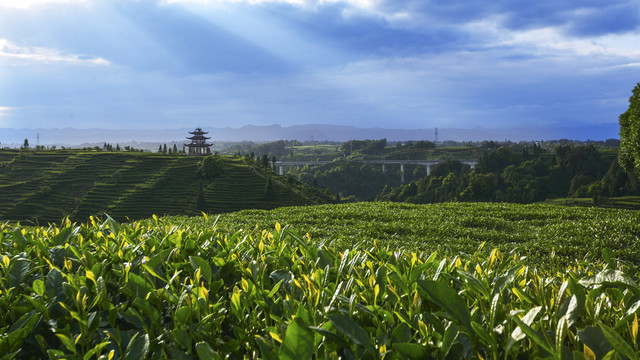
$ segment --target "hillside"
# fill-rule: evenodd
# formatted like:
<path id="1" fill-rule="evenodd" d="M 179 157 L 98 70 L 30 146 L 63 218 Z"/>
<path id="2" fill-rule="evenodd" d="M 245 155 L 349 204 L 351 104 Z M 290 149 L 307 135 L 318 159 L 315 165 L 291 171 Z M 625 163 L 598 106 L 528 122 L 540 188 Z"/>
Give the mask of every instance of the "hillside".
<path id="1" fill-rule="evenodd" d="M 248 165 L 244 159 L 237 157 L 223 157 L 224 163 L 222 174 L 209 180 L 198 176 L 197 171 L 201 158 L 130 152 L 88 152 L 66 151 L 26 152 L 0 150 L 0 220 L 29 220 L 41 223 L 58 221 L 65 216 L 84 221 L 91 215 L 107 213 L 117 220 L 145 218 L 153 214 L 166 215 L 188 215 L 199 214 L 201 210 L 218 213 L 248 209 L 269 209 L 281 206 L 326 203 L 330 198 L 324 193 L 312 188 L 276 175 L 271 175 L 258 167 Z M 266 196 L 265 191 L 268 176 L 272 176 L 272 196 Z M 201 188 L 204 201 L 201 209 L 195 208 Z"/>

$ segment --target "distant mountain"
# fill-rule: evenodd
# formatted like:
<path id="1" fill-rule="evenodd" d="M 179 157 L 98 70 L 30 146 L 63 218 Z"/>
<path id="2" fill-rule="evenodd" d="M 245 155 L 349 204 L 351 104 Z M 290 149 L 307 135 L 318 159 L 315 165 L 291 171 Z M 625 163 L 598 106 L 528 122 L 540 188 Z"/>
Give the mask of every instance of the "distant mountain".
<path id="1" fill-rule="evenodd" d="M 346 141 L 354 139 L 378 139 L 385 138 L 390 141 L 425 140 L 434 141 L 435 129 L 402 129 L 358 128 L 350 126 L 314 124 L 283 127 L 279 125 L 258 126 L 248 125 L 238 128 L 230 128 L 202 127 L 212 137 L 211 141 L 262 141 L 289 140 Z M 23 144 L 24 139 L 28 139 L 31 146 L 37 145 L 39 133 L 39 143 L 43 145 L 55 145 L 74 146 L 91 143 L 129 143 L 185 141 L 191 128 L 155 130 L 131 130 L 56 128 L 48 129 L 19 129 L 5 128 L 0 130 L 0 141 L 2 146 L 17 147 Z M 480 128 L 466 129 L 438 128 L 438 140 L 472 141 L 493 140 L 505 140 L 518 141 L 563 139 L 582 140 L 603 140 L 620 137 L 618 123 L 603 124 L 571 128 L 572 127 L 494 129 Z"/>

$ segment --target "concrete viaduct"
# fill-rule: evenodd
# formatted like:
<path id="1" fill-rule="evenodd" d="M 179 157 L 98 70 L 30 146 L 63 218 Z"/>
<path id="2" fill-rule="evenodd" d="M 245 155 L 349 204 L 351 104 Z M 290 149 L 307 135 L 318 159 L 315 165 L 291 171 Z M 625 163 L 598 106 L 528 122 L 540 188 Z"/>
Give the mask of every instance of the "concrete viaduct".
<path id="1" fill-rule="evenodd" d="M 427 175 L 429 175 L 431 171 L 431 167 L 447 161 L 448 160 L 388 160 L 383 159 L 379 160 L 349 160 L 353 162 L 364 163 L 375 165 L 381 165 L 382 171 L 385 172 L 388 165 L 400 165 L 401 178 L 401 182 L 404 183 L 405 175 L 404 171 L 405 165 L 422 165 L 426 167 L 427 171 Z M 287 167 L 295 166 L 299 168 L 306 165 L 312 166 L 323 165 L 331 163 L 333 161 L 276 161 L 276 166 L 278 166 L 280 176 L 284 174 L 284 168 Z M 464 159 L 458 160 L 462 163 L 468 165 L 473 168 L 478 164 L 478 160 L 474 159 Z"/>

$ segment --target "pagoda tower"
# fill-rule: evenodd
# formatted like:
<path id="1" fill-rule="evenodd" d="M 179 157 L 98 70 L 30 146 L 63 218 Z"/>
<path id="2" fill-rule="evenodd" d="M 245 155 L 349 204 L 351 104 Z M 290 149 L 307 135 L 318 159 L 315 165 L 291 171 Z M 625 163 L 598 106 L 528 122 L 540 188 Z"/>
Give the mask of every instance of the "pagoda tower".
<path id="1" fill-rule="evenodd" d="M 207 143 L 206 140 L 211 138 L 209 137 L 203 136 L 209 132 L 202 131 L 202 129 L 198 127 L 192 132 L 188 133 L 194 135 L 186 138 L 192 141 L 190 144 L 185 144 L 183 145 L 189 148 L 187 155 L 192 156 L 204 156 L 212 154 L 209 147 L 214 144 Z"/>

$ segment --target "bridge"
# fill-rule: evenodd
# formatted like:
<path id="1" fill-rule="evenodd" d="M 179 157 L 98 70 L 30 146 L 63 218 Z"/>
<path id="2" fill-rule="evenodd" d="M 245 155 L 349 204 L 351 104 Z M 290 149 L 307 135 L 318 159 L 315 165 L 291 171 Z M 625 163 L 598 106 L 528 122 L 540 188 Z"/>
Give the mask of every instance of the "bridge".
<path id="1" fill-rule="evenodd" d="M 427 175 L 429 175 L 433 166 L 448 161 L 446 160 L 387 160 L 383 158 L 379 160 L 347 160 L 351 162 L 363 163 L 381 166 L 383 172 L 385 172 L 388 165 L 400 165 L 401 178 L 401 182 L 404 183 L 405 176 L 404 169 L 405 165 L 418 165 L 425 166 L 427 170 Z M 277 161 L 275 163 L 279 170 L 280 175 L 284 175 L 284 168 L 294 166 L 300 168 L 307 165 L 312 166 L 317 166 L 331 163 L 334 161 Z M 473 169 L 478 163 L 478 159 L 457 159 L 462 163 L 468 165 Z"/>

